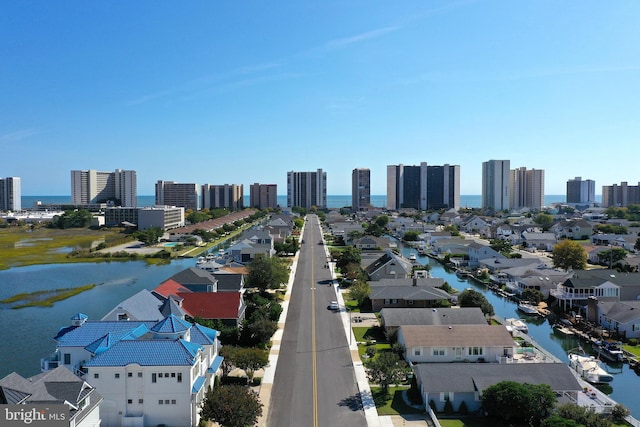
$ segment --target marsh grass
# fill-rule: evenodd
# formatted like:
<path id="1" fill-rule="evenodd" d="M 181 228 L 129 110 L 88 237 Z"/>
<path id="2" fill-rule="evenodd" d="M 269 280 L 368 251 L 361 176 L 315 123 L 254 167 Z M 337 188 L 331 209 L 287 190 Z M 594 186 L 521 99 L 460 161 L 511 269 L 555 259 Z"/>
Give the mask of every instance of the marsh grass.
<path id="1" fill-rule="evenodd" d="M 107 242 L 118 241 L 123 239 L 120 229 L 106 230 L 78 229 L 60 229 L 38 228 L 32 229 L 27 226 L 22 227 L 14 227 L 0 228 L 0 270 L 15 267 L 42 264 L 81 262 L 87 262 L 87 258 L 79 257 L 69 257 L 70 252 L 76 250 L 88 250 L 97 242 Z M 94 262 L 98 259 L 89 259 Z"/>
<path id="2" fill-rule="evenodd" d="M 72 288 L 61 288 L 50 290 L 42 290 L 29 293 L 20 293 L 0 301 L 3 304 L 11 304 L 23 301 L 27 301 L 26 302 L 10 307 L 13 309 L 18 309 L 28 307 L 52 307 L 55 302 L 61 301 L 96 287 L 96 284 L 89 284 L 84 286 Z"/>

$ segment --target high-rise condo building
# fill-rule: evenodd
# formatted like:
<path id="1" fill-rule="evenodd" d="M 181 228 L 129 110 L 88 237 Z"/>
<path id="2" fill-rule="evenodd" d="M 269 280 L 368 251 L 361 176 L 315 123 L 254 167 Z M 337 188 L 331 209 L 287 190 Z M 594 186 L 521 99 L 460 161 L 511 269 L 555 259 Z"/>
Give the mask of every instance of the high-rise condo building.
<path id="1" fill-rule="evenodd" d="M 273 208 L 275 209 L 278 205 L 277 196 L 277 184 L 263 184 L 255 183 L 250 185 L 250 206 L 258 209 Z"/>
<path id="2" fill-rule="evenodd" d="M 510 160 L 490 160 L 482 163 L 482 209 L 491 208 L 497 210 L 508 210 L 510 207 Z"/>
<path id="3" fill-rule="evenodd" d="M 244 200 L 243 185 L 231 184 L 217 185 L 203 184 L 201 198 L 202 196 L 201 209 L 210 209 L 225 208 L 233 210 L 244 209 Z"/>
<path id="4" fill-rule="evenodd" d="M 113 172 L 104 172 L 93 170 L 71 170 L 71 188 L 72 204 L 79 205 L 83 205 L 103 203 L 112 203 L 116 205 L 127 207 L 137 207 L 137 180 L 136 171 L 118 169 Z"/>
<path id="5" fill-rule="evenodd" d="M 584 204 L 591 204 L 595 203 L 595 181 L 591 180 L 582 180 L 580 176 L 567 181 L 566 190 L 566 197 L 567 203 Z"/>
<path id="6" fill-rule="evenodd" d="M 640 181 L 637 186 L 631 186 L 626 182 L 621 182 L 621 185 L 614 184 L 611 186 L 602 186 L 602 207 L 608 207 L 612 206 L 621 207 L 626 207 L 632 204 L 640 204 Z"/>
<path id="7" fill-rule="evenodd" d="M 510 185 L 511 191 L 510 204 L 510 208 L 515 209 L 527 208 L 533 210 L 541 210 L 544 205 L 544 170 L 536 169 L 527 170 L 526 166 L 510 170 Z"/>
<path id="8" fill-rule="evenodd" d="M 19 177 L 8 177 L 4 179 L 0 179 L 0 211 L 22 211 L 21 202 L 21 181 Z"/>
<path id="9" fill-rule="evenodd" d="M 308 209 L 313 206 L 324 209 L 327 205 L 327 194 L 326 189 L 327 181 L 326 172 L 323 172 L 321 168 L 314 172 L 295 172 L 293 171 L 287 172 L 287 207 L 300 207 Z"/>
<path id="10" fill-rule="evenodd" d="M 167 181 L 159 180 L 155 185 L 155 202 L 156 206 L 171 206 L 182 207 L 195 211 L 199 210 L 199 198 L 198 185 L 195 183 L 179 183 L 171 181 Z"/>
<path id="11" fill-rule="evenodd" d="M 458 209 L 460 205 L 460 165 L 428 166 L 426 162 L 421 162 L 420 166 L 392 165 L 387 165 L 387 208 L 393 210 L 404 208 L 412 208 L 421 210 L 434 209 L 443 209 L 453 208 Z"/>
<path id="12" fill-rule="evenodd" d="M 357 168 L 352 170 L 352 211 L 359 211 L 368 209 L 371 203 L 370 192 L 370 169 L 366 168 Z"/>

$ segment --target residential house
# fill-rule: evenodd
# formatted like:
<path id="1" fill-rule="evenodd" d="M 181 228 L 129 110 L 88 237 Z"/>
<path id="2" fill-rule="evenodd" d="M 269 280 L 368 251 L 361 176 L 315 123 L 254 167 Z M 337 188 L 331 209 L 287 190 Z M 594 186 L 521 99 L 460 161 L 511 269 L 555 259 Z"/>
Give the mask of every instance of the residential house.
<path id="1" fill-rule="evenodd" d="M 212 274 L 204 270 L 193 267 L 191 267 L 178 272 L 169 279 L 178 283 L 192 292 L 217 292 L 218 288 L 218 279 Z"/>
<path id="2" fill-rule="evenodd" d="M 148 290 L 144 289 L 121 302 L 101 319 L 104 321 L 129 321 L 133 320 L 138 321 L 159 321 L 172 314 L 183 319 L 185 315 L 184 311 L 180 306 L 179 302 L 172 298 L 162 296 Z"/>
<path id="3" fill-rule="evenodd" d="M 558 241 L 554 233 L 542 232 L 522 232 L 522 239 L 520 243 L 529 250 L 538 250 L 542 251 L 551 252 Z"/>
<path id="4" fill-rule="evenodd" d="M 501 261 L 507 258 L 499 252 L 494 250 L 490 246 L 486 245 L 476 242 L 471 242 L 468 246 L 469 265 L 471 268 L 475 268 L 479 266 L 481 260 L 493 259 Z"/>
<path id="5" fill-rule="evenodd" d="M 366 235 L 353 241 L 353 245 L 357 248 L 363 250 L 388 250 L 391 246 L 391 242 L 389 238 L 385 237 L 378 237 L 370 235 Z"/>
<path id="6" fill-rule="evenodd" d="M 588 239 L 593 233 L 593 227 L 591 223 L 581 218 L 577 219 L 570 219 L 558 221 L 551 226 L 549 230 L 554 233 L 558 239 L 567 238 L 567 239 L 580 240 Z"/>
<path id="7" fill-rule="evenodd" d="M 456 297 L 439 288 L 444 284 L 444 279 L 438 278 L 418 278 L 417 277 L 404 279 L 385 279 L 370 282 L 370 286 L 371 290 L 369 295 L 372 305 L 373 311 L 378 311 L 384 308 L 401 308 L 405 307 L 418 308 L 425 308 L 432 307 L 440 301 L 444 300 L 454 304 Z"/>
<path id="8" fill-rule="evenodd" d="M 400 326 L 405 325 L 450 325 L 473 324 L 487 324 L 487 320 L 479 307 L 458 307 L 444 308 L 384 308 L 380 310 L 380 315 L 381 325 L 388 337 L 396 333 Z"/>
<path id="9" fill-rule="evenodd" d="M 193 319 L 199 318 L 207 320 L 219 320 L 226 326 L 240 327 L 245 317 L 246 305 L 241 292 L 233 291 L 220 292 L 206 293 L 181 292 L 177 295 L 180 300 L 181 308 Z"/>
<path id="10" fill-rule="evenodd" d="M 478 234 L 481 236 L 488 236 L 490 232 L 490 223 L 482 218 L 476 215 L 472 215 L 463 220 L 459 226 L 459 230 L 472 234 Z"/>
<path id="11" fill-rule="evenodd" d="M 431 364 L 415 364 L 413 370 L 423 401 L 427 404 L 434 402 L 437 411 L 443 411 L 447 401 L 451 402 L 454 411 L 458 411 L 463 401 L 469 413 L 473 413 L 481 410 L 483 392 L 489 387 L 504 381 L 535 385 L 546 384 L 557 394 L 559 403 L 575 403 L 576 399 L 582 388 L 566 364 L 562 363 L 533 363 L 511 364 L 494 364 L 490 363 L 478 364 L 467 363 Z"/>
<path id="12" fill-rule="evenodd" d="M 636 300 L 630 301 L 599 301 L 595 298 L 591 298 L 588 303 L 587 310 L 589 314 L 594 313 L 597 319 L 597 323 L 607 331 L 612 332 L 625 339 L 632 339 L 630 338 L 640 339 L 640 301 Z"/>
<path id="13" fill-rule="evenodd" d="M 401 325 L 398 331 L 397 342 L 405 349 L 404 356 L 406 361 L 412 363 L 469 362 L 506 362 L 514 355 L 515 342 L 506 327 L 484 324 L 482 325 Z"/>
<path id="14" fill-rule="evenodd" d="M 43 371 L 62 365 L 70 369 L 93 386 L 105 398 L 99 414 L 104 425 L 120 427 L 129 426 L 197 426 L 200 420 L 199 410 L 208 387 L 213 387 L 222 359 L 218 354 L 219 346 L 217 338 L 218 331 L 196 324 L 192 324 L 172 315 L 160 321 L 89 321 L 83 314 L 74 315 L 72 326 L 61 329 L 55 338 L 57 347 L 53 357 L 41 360 Z"/>
<path id="15" fill-rule="evenodd" d="M 385 252 L 374 254 L 370 257 L 362 257 L 362 267 L 372 281 L 388 278 L 393 279 L 411 277 L 412 268 L 413 268 L 412 264 L 409 260 L 390 250 Z"/>
<path id="16" fill-rule="evenodd" d="M 9 374 L 0 380 L 0 405 L 65 405 L 68 409 L 66 416 L 69 427 L 99 427 L 101 423 L 100 405 L 103 399 L 93 386 L 76 376 L 64 366 L 60 366 L 50 371 L 26 378 L 14 372 Z"/>
<path id="17" fill-rule="evenodd" d="M 554 296 L 565 310 L 573 308 L 573 305 L 584 306 L 590 297 L 594 297 L 601 301 L 626 301 L 639 299 L 640 295 L 640 273 L 620 273 L 615 270 L 603 269 L 586 270 L 574 271 L 572 276 L 557 287 L 557 289 L 551 291 L 551 295 Z M 590 321 L 596 322 L 595 316 Z"/>
<path id="18" fill-rule="evenodd" d="M 275 255 L 274 240 L 267 229 L 258 230 L 254 228 L 249 230 L 245 231 L 237 244 L 231 246 L 227 251 L 233 260 L 240 263 L 247 263 L 254 259 L 257 256 L 264 256 L 271 257 Z"/>
<path id="19" fill-rule="evenodd" d="M 432 244 L 430 252 L 434 257 L 443 258 L 447 255 L 463 255 L 468 257 L 469 252 L 469 248 L 474 242 L 473 240 L 456 237 L 455 238 L 443 239 L 437 241 Z"/>

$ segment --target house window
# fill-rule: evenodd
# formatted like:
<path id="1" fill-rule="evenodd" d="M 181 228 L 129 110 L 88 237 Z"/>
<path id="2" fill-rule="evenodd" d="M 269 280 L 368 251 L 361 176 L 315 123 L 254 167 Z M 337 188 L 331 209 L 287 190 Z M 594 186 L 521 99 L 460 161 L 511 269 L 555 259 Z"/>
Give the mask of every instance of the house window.
<path id="1" fill-rule="evenodd" d="M 97 379 L 99 378 L 99 373 L 94 373 L 94 378 Z"/>
<path id="2" fill-rule="evenodd" d="M 396 299 L 392 299 L 391 302 L 393 304 L 397 304 L 398 302 L 398 300 Z"/>
<path id="3" fill-rule="evenodd" d="M 137 374 L 138 378 L 142 378 L 143 375 L 142 372 L 138 372 Z"/>
<path id="4" fill-rule="evenodd" d="M 132 372 L 128 372 L 127 375 L 129 378 L 133 377 L 133 373 Z"/>
<path id="5" fill-rule="evenodd" d="M 421 354 L 421 349 L 419 348 L 415 348 L 414 351 L 414 356 L 420 356 Z"/>
<path id="6" fill-rule="evenodd" d="M 176 373 L 174 372 L 172 373 L 171 374 L 171 378 L 175 378 L 176 377 Z"/>
<path id="7" fill-rule="evenodd" d="M 158 402 L 159 405 L 163 405 L 164 402 L 161 398 Z"/>
<path id="8" fill-rule="evenodd" d="M 143 399 L 138 399 L 138 404 L 143 404 Z"/>
<path id="9" fill-rule="evenodd" d="M 640 324 L 633 324 L 632 327 L 632 331 L 636 331 L 640 330 Z"/>
<path id="10" fill-rule="evenodd" d="M 170 405 L 170 400 L 166 399 L 168 400 L 165 400 L 164 403 L 168 405 L 169 403 Z"/>
<path id="11" fill-rule="evenodd" d="M 435 356 L 445 356 L 446 353 L 444 348 L 434 348 L 432 351 L 432 355 Z"/>
<path id="12" fill-rule="evenodd" d="M 119 373 L 115 373 L 115 375 L 114 375 L 116 379 L 120 378 L 120 374 Z"/>
<path id="13" fill-rule="evenodd" d="M 71 363 L 71 354 L 69 353 L 64 353 L 64 364 L 66 365 L 70 365 Z"/>
<path id="14" fill-rule="evenodd" d="M 177 382 L 180 382 L 178 383 L 182 382 L 182 373 L 178 373 L 177 376 Z"/>
<path id="15" fill-rule="evenodd" d="M 483 347 L 469 347 L 468 351 L 468 355 L 473 356 L 479 356 L 483 355 Z"/>
<path id="16" fill-rule="evenodd" d="M 128 404 L 132 404 L 133 400 L 132 402 L 132 399 L 128 399 L 127 402 Z"/>
<path id="17" fill-rule="evenodd" d="M 451 392 L 444 392 L 440 393 L 440 400 L 443 401 L 449 401 L 453 400 L 453 393 Z"/>
<path id="18" fill-rule="evenodd" d="M 409 300 L 407 301 L 408 305 L 412 305 L 414 304 L 414 300 Z"/>
<path id="19" fill-rule="evenodd" d="M 390 299 L 385 299 L 384 302 L 384 304 L 390 304 Z"/>
<path id="20" fill-rule="evenodd" d="M 130 319 L 126 313 L 119 313 L 117 317 L 119 321 L 126 321 Z"/>
<path id="21" fill-rule="evenodd" d="M 176 404 L 176 400 L 174 398 L 172 401 L 171 399 L 171 404 L 175 404 L 174 405 Z"/>
<path id="22" fill-rule="evenodd" d="M 157 374 L 156 373 L 152 373 L 152 383 L 156 383 L 157 381 L 156 376 L 157 378 Z"/>

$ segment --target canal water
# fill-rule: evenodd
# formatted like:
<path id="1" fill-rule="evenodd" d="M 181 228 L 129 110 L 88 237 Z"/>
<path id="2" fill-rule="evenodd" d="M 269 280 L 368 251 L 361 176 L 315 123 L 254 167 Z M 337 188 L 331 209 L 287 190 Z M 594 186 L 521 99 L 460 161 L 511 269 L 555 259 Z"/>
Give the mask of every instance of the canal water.
<path id="1" fill-rule="evenodd" d="M 563 362 L 568 363 L 568 351 L 575 349 L 580 345 L 586 350 L 590 349 L 588 345 L 575 337 L 566 337 L 554 332 L 547 319 L 537 316 L 528 316 L 519 311 L 515 302 L 489 291 L 486 287 L 471 280 L 461 279 L 452 271 L 445 269 L 443 265 L 428 257 L 419 255 L 413 248 L 401 247 L 402 254 L 407 257 L 413 253 L 417 254 L 417 261 L 422 264 L 431 266 L 431 276 L 445 279 L 453 287 L 460 291 L 470 288 L 482 293 L 493 306 L 496 315 L 502 318 L 519 318 L 526 322 L 529 330 L 529 336 L 548 352 L 552 354 Z M 628 408 L 636 418 L 640 415 L 640 397 L 637 392 L 640 385 L 640 377 L 626 364 L 607 364 L 603 366 L 615 377 L 611 385 L 613 391 L 603 389 L 613 399 Z"/>
<path id="2" fill-rule="evenodd" d="M 51 308 L 37 308 L 11 309 L 6 305 L 0 303 L 0 378 L 14 371 L 24 376 L 31 376 L 40 372 L 40 358 L 47 356 L 55 350 L 54 336 L 60 328 L 70 325 L 70 318 L 77 312 L 85 313 L 92 319 L 99 319 L 120 302 L 143 289 L 151 289 L 178 272 L 195 265 L 195 259 L 172 260 L 168 265 L 152 266 L 140 261 L 80 264 L 59 264 L 23 267 L 0 271 L 0 300 L 19 293 L 81 286 L 96 283 L 96 287 L 66 300 L 58 302 Z M 528 325 L 529 335 L 545 349 L 564 362 L 568 362 L 567 351 L 578 347 L 579 339 L 555 335 L 546 319 L 522 315 L 512 301 L 498 296 L 473 282 L 459 279 L 456 275 L 432 259 L 418 255 L 418 262 L 431 265 L 432 277 L 442 277 L 453 287 L 461 291 L 471 287 L 484 294 L 493 307 L 497 315 L 503 318 L 515 317 L 524 319 Z M 640 413 L 640 399 L 637 394 L 640 378 L 626 365 L 608 365 L 608 369 L 614 376 L 611 397 L 632 411 L 636 418 Z M 404 255 L 409 256 L 414 249 L 402 248 Z"/>

